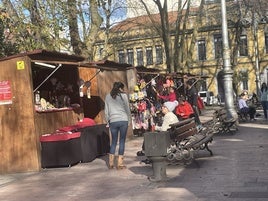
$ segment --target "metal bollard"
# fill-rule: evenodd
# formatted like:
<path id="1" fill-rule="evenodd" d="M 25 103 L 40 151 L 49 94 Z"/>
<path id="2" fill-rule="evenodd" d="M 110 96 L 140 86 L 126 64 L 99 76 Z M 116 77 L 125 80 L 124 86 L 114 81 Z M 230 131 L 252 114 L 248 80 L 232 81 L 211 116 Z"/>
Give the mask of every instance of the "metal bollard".
<path id="1" fill-rule="evenodd" d="M 166 165 L 167 147 L 169 146 L 170 138 L 169 132 L 165 131 L 163 132 L 152 132 L 144 133 L 145 157 L 146 155 L 152 162 L 153 174 L 154 175 L 149 177 L 149 180 L 157 182 L 158 181 L 162 181 L 167 180 L 166 169 Z"/>

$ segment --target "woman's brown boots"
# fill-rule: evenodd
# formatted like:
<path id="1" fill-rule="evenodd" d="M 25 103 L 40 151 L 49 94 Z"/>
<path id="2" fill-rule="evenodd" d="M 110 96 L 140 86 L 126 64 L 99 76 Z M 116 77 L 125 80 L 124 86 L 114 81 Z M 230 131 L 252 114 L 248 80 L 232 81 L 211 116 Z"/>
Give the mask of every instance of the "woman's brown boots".
<path id="1" fill-rule="evenodd" d="M 118 158 L 117 168 L 118 170 L 121 169 L 125 169 L 126 167 L 123 163 L 124 158 L 123 155 L 119 155 Z"/>
<path id="2" fill-rule="evenodd" d="M 108 167 L 109 169 L 113 169 L 114 167 L 114 163 L 115 155 L 113 154 L 109 154 L 109 162 Z"/>
<path id="3" fill-rule="evenodd" d="M 117 168 L 118 170 L 123 169 L 127 168 L 126 167 L 123 163 L 124 158 L 123 155 L 119 155 L 118 158 L 117 164 Z M 108 167 L 109 169 L 113 169 L 114 167 L 115 155 L 113 154 L 109 154 L 109 162 Z"/>

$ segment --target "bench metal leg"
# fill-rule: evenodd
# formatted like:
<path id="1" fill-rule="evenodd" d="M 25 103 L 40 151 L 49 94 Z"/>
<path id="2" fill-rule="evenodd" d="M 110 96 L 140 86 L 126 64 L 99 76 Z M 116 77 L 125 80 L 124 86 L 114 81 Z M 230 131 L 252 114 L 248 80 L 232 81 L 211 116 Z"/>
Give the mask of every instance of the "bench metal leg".
<path id="1" fill-rule="evenodd" d="M 209 143 L 205 143 L 205 147 L 212 157 L 213 155 L 213 153 L 211 149 L 209 149 L 208 144 Z"/>

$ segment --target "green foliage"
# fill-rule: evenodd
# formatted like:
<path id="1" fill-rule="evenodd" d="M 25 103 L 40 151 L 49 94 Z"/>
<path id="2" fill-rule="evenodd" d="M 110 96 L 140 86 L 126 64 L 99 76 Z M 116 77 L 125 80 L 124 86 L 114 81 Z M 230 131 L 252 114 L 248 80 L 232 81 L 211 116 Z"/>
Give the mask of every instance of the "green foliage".
<path id="1" fill-rule="evenodd" d="M 0 1 L 8 14 L 10 19 L 9 27 L 6 27 L 14 40 L 18 44 L 17 46 L 20 52 L 30 51 L 36 49 L 44 49 L 54 51 L 64 51 L 81 54 L 86 57 L 92 55 L 94 42 L 96 41 L 96 37 L 102 23 L 100 16 L 99 8 L 97 2 L 100 3 L 106 2 L 103 0 L 54 0 L 23 0 L 19 1 L 15 0 L 9 0 L 1 1 Z"/>
<path id="2" fill-rule="evenodd" d="M 5 16 L 0 13 L 0 57 L 3 57 L 18 53 L 18 47 L 16 43 L 8 40 L 6 40 L 6 38 L 7 32 L 5 35 L 5 32 L 7 29 L 6 25 L 8 24 L 8 21 Z"/>

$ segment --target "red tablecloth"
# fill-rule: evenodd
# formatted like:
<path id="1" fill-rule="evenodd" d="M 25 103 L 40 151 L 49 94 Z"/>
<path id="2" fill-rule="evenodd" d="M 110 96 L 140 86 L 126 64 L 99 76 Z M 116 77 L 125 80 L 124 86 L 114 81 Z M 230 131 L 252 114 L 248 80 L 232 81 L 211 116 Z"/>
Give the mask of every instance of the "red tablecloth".
<path id="1" fill-rule="evenodd" d="M 73 133 L 64 132 L 62 133 L 55 133 L 46 135 L 42 135 L 40 138 L 40 142 L 45 142 L 60 141 L 64 141 L 76 138 L 79 138 L 81 136 L 81 132 L 77 132 Z"/>
<path id="2" fill-rule="evenodd" d="M 95 121 L 92 119 L 88 118 L 84 118 L 81 122 L 77 122 L 75 125 L 67 126 L 57 129 L 56 132 L 74 132 L 80 129 L 90 126 L 96 125 Z"/>

